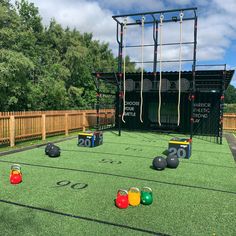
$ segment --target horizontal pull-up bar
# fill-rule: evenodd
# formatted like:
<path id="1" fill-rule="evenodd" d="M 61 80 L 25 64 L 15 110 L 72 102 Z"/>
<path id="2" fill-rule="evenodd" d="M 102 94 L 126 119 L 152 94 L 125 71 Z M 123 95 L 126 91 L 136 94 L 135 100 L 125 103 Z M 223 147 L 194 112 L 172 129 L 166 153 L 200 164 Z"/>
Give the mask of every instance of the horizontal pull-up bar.
<path id="1" fill-rule="evenodd" d="M 125 46 L 126 48 L 130 48 L 143 47 L 150 47 L 155 46 L 155 45 L 155 44 L 143 44 L 145 45 L 129 45 Z M 181 43 L 177 42 L 179 43 L 162 43 L 161 46 L 167 46 L 175 45 L 179 45 Z M 181 44 L 183 45 L 194 44 L 194 42 L 182 42 Z M 159 46 L 160 46 L 160 44 L 156 44 L 156 45 L 156 46 Z M 124 49 L 124 46 L 122 46 L 123 47 Z"/>
<path id="2" fill-rule="evenodd" d="M 193 11 L 195 14 L 195 11 L 198 9 L 195 7 L 193 8 L 187 8 L 177 9 L 167 10 L 161 11 L 149 12 L 137 13 L 129 14 L 117 15 L 111 17 L 114 19 L 122 17 L 141 16 L 149 15 L 160 14 L 175 12 Z"/>
<path id="3" fill-rule="evenodd" d="M 157 59 L 157 63 L 161 63 L 159 62 L 165 63 L 172 62 L 175 63 L 173 62 L 179 63 L 180 60 L 160 60 L 162 61 L 158 60 Z M 151 61 L 146 61 L 142 62 L 136 61 L 130 61 L 130 63 L 135 63 L 140 64 L 141 63 L 152 64 L 155 62 Z M 180 61 L 184 62 L 191 62 L 195 60 L 192 59 L 184 59 Z"/>
<path id="4" fill-rule="evenodd" d="M 180 20 L 175 21 L 177 20 L 167 19 L 169 20 L 163 20 L 162 23 L 170 23 L 177 22 Z M 196 19 L 195 17 L 190 17 L 186 18 L 183 18 L 182 21 L 192 21 Z M 160 21 L 156 19 L 156 20 L 149 21 L 145 21 L 144 24 L 152 24 L 156 22 L 160 22 Z M 132 23 L 127 23 L 126 26 L 140 25 L 140 22 L 134 22 Z M 123 23 L 117 20 L 116 19 L 117 23 L 124 25 L 123 24 Z"/>
<path id="5" fill-rule="evenodd" d="M 167 19 L 169 20 L 163 20 L 162 23 L 171 23 L 180 21 L 179 19 L 175 20 L 171 19 Z M 146 21 L 144 22 L 145 26 L 147 24 L 152 24 L 157 22 L 157 23 L 161 22 L 157 19 L 150 21 Z M 138 25 L 142 24 L 138 21 L 139 22 L 135 21 L 137 22 L 127 23 L 126 22 L 126 26 L 131 26 Z M 190 17 L 186 18 L 183 18 L 182 21 L 192 21 L 196 20 L 196 17 Z M 121 22 L 115 18 L 114 19 L 118 24 L 123 25 L 124 25 L 123 22 Z"/>

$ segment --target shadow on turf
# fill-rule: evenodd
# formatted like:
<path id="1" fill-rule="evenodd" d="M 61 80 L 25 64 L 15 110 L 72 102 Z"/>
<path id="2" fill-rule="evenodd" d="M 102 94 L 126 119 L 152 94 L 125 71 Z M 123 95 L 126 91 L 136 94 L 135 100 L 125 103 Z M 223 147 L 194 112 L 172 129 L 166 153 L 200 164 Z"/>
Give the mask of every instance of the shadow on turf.
<path id="1" fill-rule="evenodd" d="M 188 164 L 198 165 L 202 165 L 214 167 L 226 168 L 231 169 L 235 169 L 236 167 L 236 166 L 232 167 L 228 166 L 225 166 L 213 164 L 203 163 L 191 161 L 192 162 L 182 161 L 181 162 L 181 163 Z"/>
<path id="2" fill-rule="evenodd" d="M 72 171 L 76 171 L 84 173 L 88 173 L 102 175 L 119 177 L 122 178 L 139 180 L 144 181 L 157 183 L 162 184 L 171 185 L 175 186 L 182 187 L 197 189 L 206 190 L 215 192 L 219 192 L 223 193 L 232 194 L 236 195 L 236 192 L 229 191 L 225 190 L 210 188 L 198 186 L 184 184 L 180 184 L 171 182 L 161 181 L 149 179 L 135 177 L 122 175 L 114 174 L 103 172 L 102 172 L 87 170 L 78 169 L 61 167 L 53 166 L 42 165 L 36 164 L 32 164 L 20 162 L 17 163 L 21 165 L 22 165 L 38 167 L 54 169 Z M 15 163 L 15 162 L 3 160 L 0 160 L 0 162 L 7 163 Z"/>
<path id="3" fill-rule="evenodd" d="M 231 134 L 227 133 L 228 134 L 225 134 L 226 139 L 230 148 L 230 149 L 236 163 L 236 153 L 235 144 L 236 146 L 235 140 L 235 136 Z"/>
<path id="4" fill-rule="evenodd" d="M 110 130 L 110 133 L 114 134 L 115 136 L 119 136 L 119 135 L 118 131 Z"/>
<path id="5" fill-rule="evenodd" d="M 158 171 L 151 165 L 150 164 L 149 168 L 155 171 Z M 159 171 L 163 171 L 165 169 L 161 170 L 157 170 Z"/>
<path id="6" fill-rule="evenodd" d="M 154 156 L 153 157 L 149 157 L 139 156 L 127 154 L 116 153 L 104 152 L 100 152 L 90 151 L 92 149 L 89 149 L 89 151 L 84 150 L 77 150 L 61 149 L 62 151 L 75 152 L 91 153 L 96 154 L 110 155 L 121 156 L 132 157 L 136 158 L 147 159 L 153 160 Z M 234 169 L 235 167 L 212 164 L 205 163 L 195 162 L 191 160 L 191 162 L 186 162 L 188 161 L 186 158 L 186 161 L 183 161 L 181 160 L 182 163 L 187 164 L 202 165 L 216 167 L 223 168 Z M 163 151 L 162 154 L 167 156 L 167 151 Z"/>
<path id="7" fill-rule="evenodd" d="M 221 152 L 217 151 L 213 151 L 199 150 L 193 150 L 195 151 L 205 153 L 221 154 L 227 155 L 231 155 L 231 153 Z M 106 141 L 106 143 L 121 145 L 138 145 L 136 144 L 128 143 L 130 144 L 124 143 L 118 143 L 114 142 Z M 166 146 L 160 146 L 154 145 L 156 146 L 152 145 L 143 145 L 143 144 L 141 145 L 145 147 L 160 148 L 166 148 Z"/>
<path id="8" fill-rule="evenodd" d="M 110 155 L 120 156 L 119 157 L 121 156 L 132 157 L 144 159 L 153 159 L 153 157 L 149 157 L 139 156 L 127 154 L 116 153 L 108 152 L 101 152 L 91 151 L 91 149 L 88 149 L 89 151 L 78 149 L 80 150 L 74 150 L 64 149 L 60 149 L 61 151 L 72 152 L 81 153 L 79 152 L 87 153 L 100 154 L 107 155 L 111 156 Z M 84 149 L 84 147 L 81 148 Z M 41 148 L 42 150 L 42 147 Z"/>
<path id="9" fill-rule="evenodd" d="M 144 134 L 148 134 L 148 137 L 143 135 L 142 136 L 139 134 L 135 134 L 130 131 L 126 131 L 125 134 L 131 137 L 142 137 L 150 141 L 150 135 L 151 135 L 159 140 L 166 141 L 168 142 L 170 139 L 160 137 L 162 136 L 160 135 L 165 135 L 171 137 L 169 138 L 174 138 L 178 136 L 179 134 L 179 133 L 169 132 L 170 131 L 164 132 L 155 132 L 145 131 L 139 133 Z M 197 139 L 203 141 L 204 143 L 204 145 L 211 145 L 213 144 L 220 145 L 215 142 L 207 140 L 208 139 L 201 138 L 201 136 L 193 136 L 193 139 Z M 189 134 L 180 134 L 182 136 L 189 136 Z M 210 153 L 218 153 L 220 152 L 215 152 L 207 151 Z M 205 149 L 204 151 L 200 151 L 206 153 Z M 207 136 L 205 137 L 210 138 L 210 136 Z M 134 135 L 129 135 L 132 134 Z M 223 152 L 222 154 L 224 154 Z M 226 154 L 228 154 L 227 152 Z"/>
<path id="10" fill-rule="evenodd" d="M 3 231 L 1 227 L 1 233 L 3 233 L 2 235 L 29 235 L 28 228 L 32 229 L 36 232 L 40 232 L 42 228 L 40 226 L 38 223 L 38 218 L 37 220 L 36 214 L 30 214 L 30 209 L 24 209 L 24 213 L 22 210 L 21 215 L 21 220 L 18 220 L 17 214 L 18 216 L 18 213 L 19 215 L 17 207 L 16 209 L 10 209 L 6 205 L 2 206 L 1 205 L 0 220 L 0 227 L 4 226 L 5 225 L 8 229 L 4 230 Z M 11 234 L 3 234 L 9 229 L 10 233 Z M 2 232 L 5 231 L 4 233 Z"/>
<path id="11" fill-rule="evenodd" d="M 166 156 L 168 156 L 169 153 L 167 149 L 162 152 L 162 154 Z"/>
<path id="12" fill-rule="evenodd" d="M 3 156 L 12 154 L 21 152 L 34 149 L 37 148 L 43 147 L 47 145 L 47 143 L 42 143 L 44 144 L 38 144 L 30 146 L 25 147 L 12 150 L 1 152 L 0 151 L 0 156 Z M 69 140 L 77 138 L 76 136 L 71 136 L 73 137 L 68 137 L 55 141 L 52 142 L 54 143 L 58 143 Z"/>
<path id="13" fill-rule="evenodd" d="M 89 151 L 81 150 L 82 149 L 78 150 L 61 149 L 62 151 L 79 152 L 90 153 L 99 154 L 110 155 L 123 156 L 139 158 L 144 159 L 152 159 L 155 157 L 148 157 L 140 156 L 125 154 L 116 153 L 102 152 Z M 21 149 L 13 150 L 0 153 L 0 156 L 4 156 L 9 155 L 15 153 L 21 152 L 37 148 L 44 149 L 44 148 L 47 144 L 46 142 L 45 144 L 41 144 L 23 148 Z M 221 165 L 210 164 L 197 162 L 190 161 L 192 162 L 184 162 L 182 163 L 187 164 L 204 165 L 208 166 L 224 168 L 228 168 L 231 169 L 236 167 L 223 166 Z M 64 141 L 65 141 L 65 139 L 55 142 L 53 143 L 58 143 Z M 70 137 L 66 139 L 67 140 L 77 138 L 75 137 Z M 229 153 L 220 153 L 221 154 L 227 154 L 232 155 Z M 165 152 L 165 151 L 161 154 L 166 155 Z M 128 144 L 126 143 L 120 143 L 126 145 Z M 219 152 L 213 152 L 215 153 L 219 153 Z M 109 143 L 108 141 L 107 143 Z M 110 143 L 112 143 L 111 141 Z M 203 150 L 202 152 L 204 152 Z"/>
<path id="14" fill-rule="evenodd" d="M 130 226 L 116 223 L 106 221 L 88 217 L 76 215 L 68 213 L 61 212 L 50 209 L 32 206 L 15 202 L 13 202 L 6 200 L 0 199 L 0 202 L 7 204 L 25 208 L 33 210 L 36 210 L 53 214 L 59 215 L 61 216 L 74 218 L 83 220 L 97 223 L 102 224 L 118 227 L 130 230 L 136 231 L 153 235 L 164 236 L 168 236 L 170 235 L 166 234 L 149 230 L 144 229 Z"/>

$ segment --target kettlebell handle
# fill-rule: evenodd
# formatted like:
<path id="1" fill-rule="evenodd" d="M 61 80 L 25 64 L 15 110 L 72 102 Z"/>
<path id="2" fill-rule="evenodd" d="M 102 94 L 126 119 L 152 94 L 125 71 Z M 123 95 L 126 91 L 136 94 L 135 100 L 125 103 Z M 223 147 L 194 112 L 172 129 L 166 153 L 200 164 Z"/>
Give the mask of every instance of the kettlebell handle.
<path id="1" fill-rule="evenodd" d="M 152 189 L 149 187 L 143 187 L 142 190 L 149 190 L 147 191 L 152 192 Z"/>
<path id="2" fill-rule="evenodd" d="M 20 170 L 21 168 L 21 166 L 17 164 L 13 164 L 11 167 L 11 170 L 18 169 Z"/>
<path id="3" fill-rule="evenodd" d="M 135 190 L 133 191 L 140 192 L 140 190 L 136 187 L 132 187 L 128 190 L 130 191 Z"/>
<path id="4" fill-rule="evenodd" d="M 121 189 L 119 189 L 117 193 L 117 194 L 124 193 L 127 195 L 128 195 L 128 194 L 127 190 Z"/>

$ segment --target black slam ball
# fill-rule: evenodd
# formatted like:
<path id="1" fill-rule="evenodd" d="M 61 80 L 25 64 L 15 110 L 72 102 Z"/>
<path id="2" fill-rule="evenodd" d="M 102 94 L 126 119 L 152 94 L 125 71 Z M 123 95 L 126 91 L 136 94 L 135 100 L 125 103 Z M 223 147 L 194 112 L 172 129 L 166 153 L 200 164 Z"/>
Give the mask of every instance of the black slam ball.
<path id="1" fill-rule="evenodd" d="M 164 170 L 167 165 L 166 159 L 160 156 L 158 156 L 154 158 L 152 164 L 153 164 L 153 168 L 157 170 Z"/>
<path id="2" fill-rule="evenodd" d="M 179 160 L 177 156 L 172 155 L 168 155 L 167 159 L 166 157 L 167 167 L 172 168 L 177 168 L 179 164 Z"/>
<path id="3" fill-rule="evenodd" d="M 54 145 L 50 148 L 50 149 L 48 153 L 48 156 L 54 158 L 55 157 L 59 157 L 61 152 L 59 147 Z"/>
<path id="4" fill-rule="evenodd" d="M 50 150 L 53 145 L 54 147 L 54 144 L 52 143 L 47 143 L 46 147 L 45 148 L 45 154 L 48 155 L 49 151 Z"/>

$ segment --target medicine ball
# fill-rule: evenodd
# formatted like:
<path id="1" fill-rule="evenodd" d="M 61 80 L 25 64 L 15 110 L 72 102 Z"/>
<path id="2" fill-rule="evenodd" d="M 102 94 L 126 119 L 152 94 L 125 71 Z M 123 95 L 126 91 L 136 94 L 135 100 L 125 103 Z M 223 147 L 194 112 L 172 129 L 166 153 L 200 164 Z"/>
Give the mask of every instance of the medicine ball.
<path id="1" fill-rule="evenodd" d="M 174 155 L 168 155 L 167 159 L 166 157 L 167 167 L 172 168 L 177 168 L 179 164 L 179 160 L 178 157 L 177 157 Z"/>
<path id="2" fill-rule="evenodd" d="M 48 155 L 49 151 L 50 150 L 53 145 L 54 147 L 54 144 L 52 143 L 47 143 L 46 147 L 45 148 L 45 154 Z"/>
<path id="3" fill-rule="evenodd" d="M 165 159 L 166 158 L 160 157 L 162 156 L 158 156 L 154 158 L 152 163 L 154 168 L 157 170 L 164 170 L 167 165 L 167 163 Z"/>
<path id="4" fill-rule="evenodd" d="M 60 155 L 60 148 L 58 146 L 55 145 L 51 146 L 51 147 L 48 152 L 48 156 L 51 157 L 55 158 L 53 157 L 59 157 Z"/>

